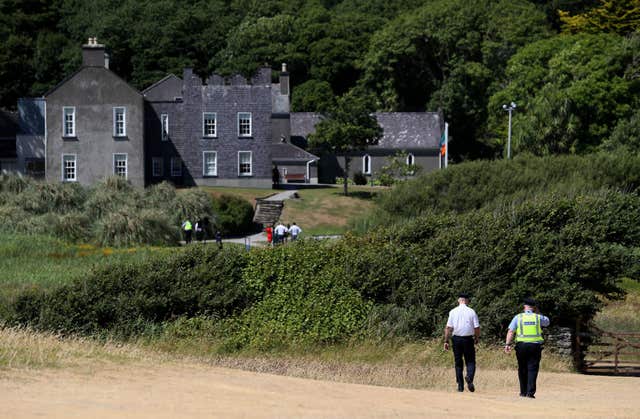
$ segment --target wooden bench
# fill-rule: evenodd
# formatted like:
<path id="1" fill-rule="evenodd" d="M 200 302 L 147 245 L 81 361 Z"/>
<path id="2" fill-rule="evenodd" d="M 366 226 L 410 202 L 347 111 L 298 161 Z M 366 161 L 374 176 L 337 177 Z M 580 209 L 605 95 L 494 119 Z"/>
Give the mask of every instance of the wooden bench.
<path id="1" fill-rule="evenodd" d="M 306 175 L 303 173 L 287 173 L 285 176 L 285 180 L 287 183 L 292 182 L 305 182 L 306 180 Z"/>

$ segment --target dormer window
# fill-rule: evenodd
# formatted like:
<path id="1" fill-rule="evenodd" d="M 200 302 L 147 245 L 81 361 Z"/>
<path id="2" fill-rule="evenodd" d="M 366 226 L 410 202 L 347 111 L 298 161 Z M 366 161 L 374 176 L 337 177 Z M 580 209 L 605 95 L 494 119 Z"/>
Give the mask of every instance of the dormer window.
<path id="1" fill-rule="evenodd" d="M 406 164 L 412 166 L 410 165 L 414 165 L 414 163 L 415 159 L 413 154 L 409 153 L 407 156 L 406 160 Z"/>
<path id="2" fill-rule="evenodd" d="M 161 141 L 168 141 L 169 137 L 169 118 L 168 114 L 161 114 Z"/>

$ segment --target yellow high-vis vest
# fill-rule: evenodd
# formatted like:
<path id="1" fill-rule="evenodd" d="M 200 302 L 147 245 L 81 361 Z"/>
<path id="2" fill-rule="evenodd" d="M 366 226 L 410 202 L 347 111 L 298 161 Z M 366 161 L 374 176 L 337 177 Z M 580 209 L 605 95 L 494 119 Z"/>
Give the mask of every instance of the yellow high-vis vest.
<path id="1" fill-rule="evenodd" d="M 190 221 L 186 221 L 184 224 L 184 230 L 187 231 L 192 230 L 192 223 L 191 225 Z"/>
<path id="2" fill-rule="evenodd" d="M 540 317 L 538 314 L 532 313 L 520 313 L 518 317 L 516 333 L 516 342 L 543 342 Z"/>

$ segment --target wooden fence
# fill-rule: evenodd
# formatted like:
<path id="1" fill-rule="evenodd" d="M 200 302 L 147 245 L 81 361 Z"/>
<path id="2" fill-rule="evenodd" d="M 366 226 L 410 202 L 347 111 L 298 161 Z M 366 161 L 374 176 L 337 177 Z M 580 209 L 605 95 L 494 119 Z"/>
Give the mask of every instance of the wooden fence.
<path id="1" fill-rule="evenodd" d="M 583 353 L 584 357 L 581 364 L 583 373 L 594 374 L 640 376 L 640 333 L 618 333 L 605 331 L 594 326 L 590 326 L 590 333 L 577 333 L 578 347 L 586 348 Z"/>

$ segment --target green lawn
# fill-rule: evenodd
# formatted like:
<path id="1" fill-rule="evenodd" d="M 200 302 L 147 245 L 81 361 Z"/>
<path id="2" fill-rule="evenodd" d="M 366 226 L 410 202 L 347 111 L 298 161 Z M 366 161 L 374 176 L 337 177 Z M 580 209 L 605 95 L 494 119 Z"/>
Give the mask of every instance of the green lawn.
<path id="1" fill-rule="evenodd" d="M 5 296 L 10 295 L 18 289 L 28 286 L 37 285 L 44 287 L 49 287 L 69 282 L 73 279 L 87 275 L 93 267 L 104 265 L 110 263 L 123 263 L 139 259 L 143 259 L 153 252 L 170 252 L 172 248 L 160 248 L 146 247 L 122 249 L 106 248 L 97 247 L 89 244 L 72 245 L 47 236 L 10 234 L 0 232 L 0 288 Z"/>
<path id="2" fill-rule="evenodd" d="M 349 186 L 349 197 L 342 194 L 343 188 L 340 184 L 323 188 L 301 189 L 298 192 L 300 199 L 286 200 L 282 217 L 282 221 L 289 224 L 295 222 L 302 228 L 304 235 L 319 235 L 342 234 L 347 231 L 350 221 L 358 217 L 373 207 L 373 197 L 378 193 L 385 190 L 384 188 L 365 186 Z M 249 188 L 203 187 L 201 188 L 213 196 L 218 196 L 223 194 L 238 195 L 255 205 L 255 198 L 265 197 L 278 192 L 277 190 Z"/>

